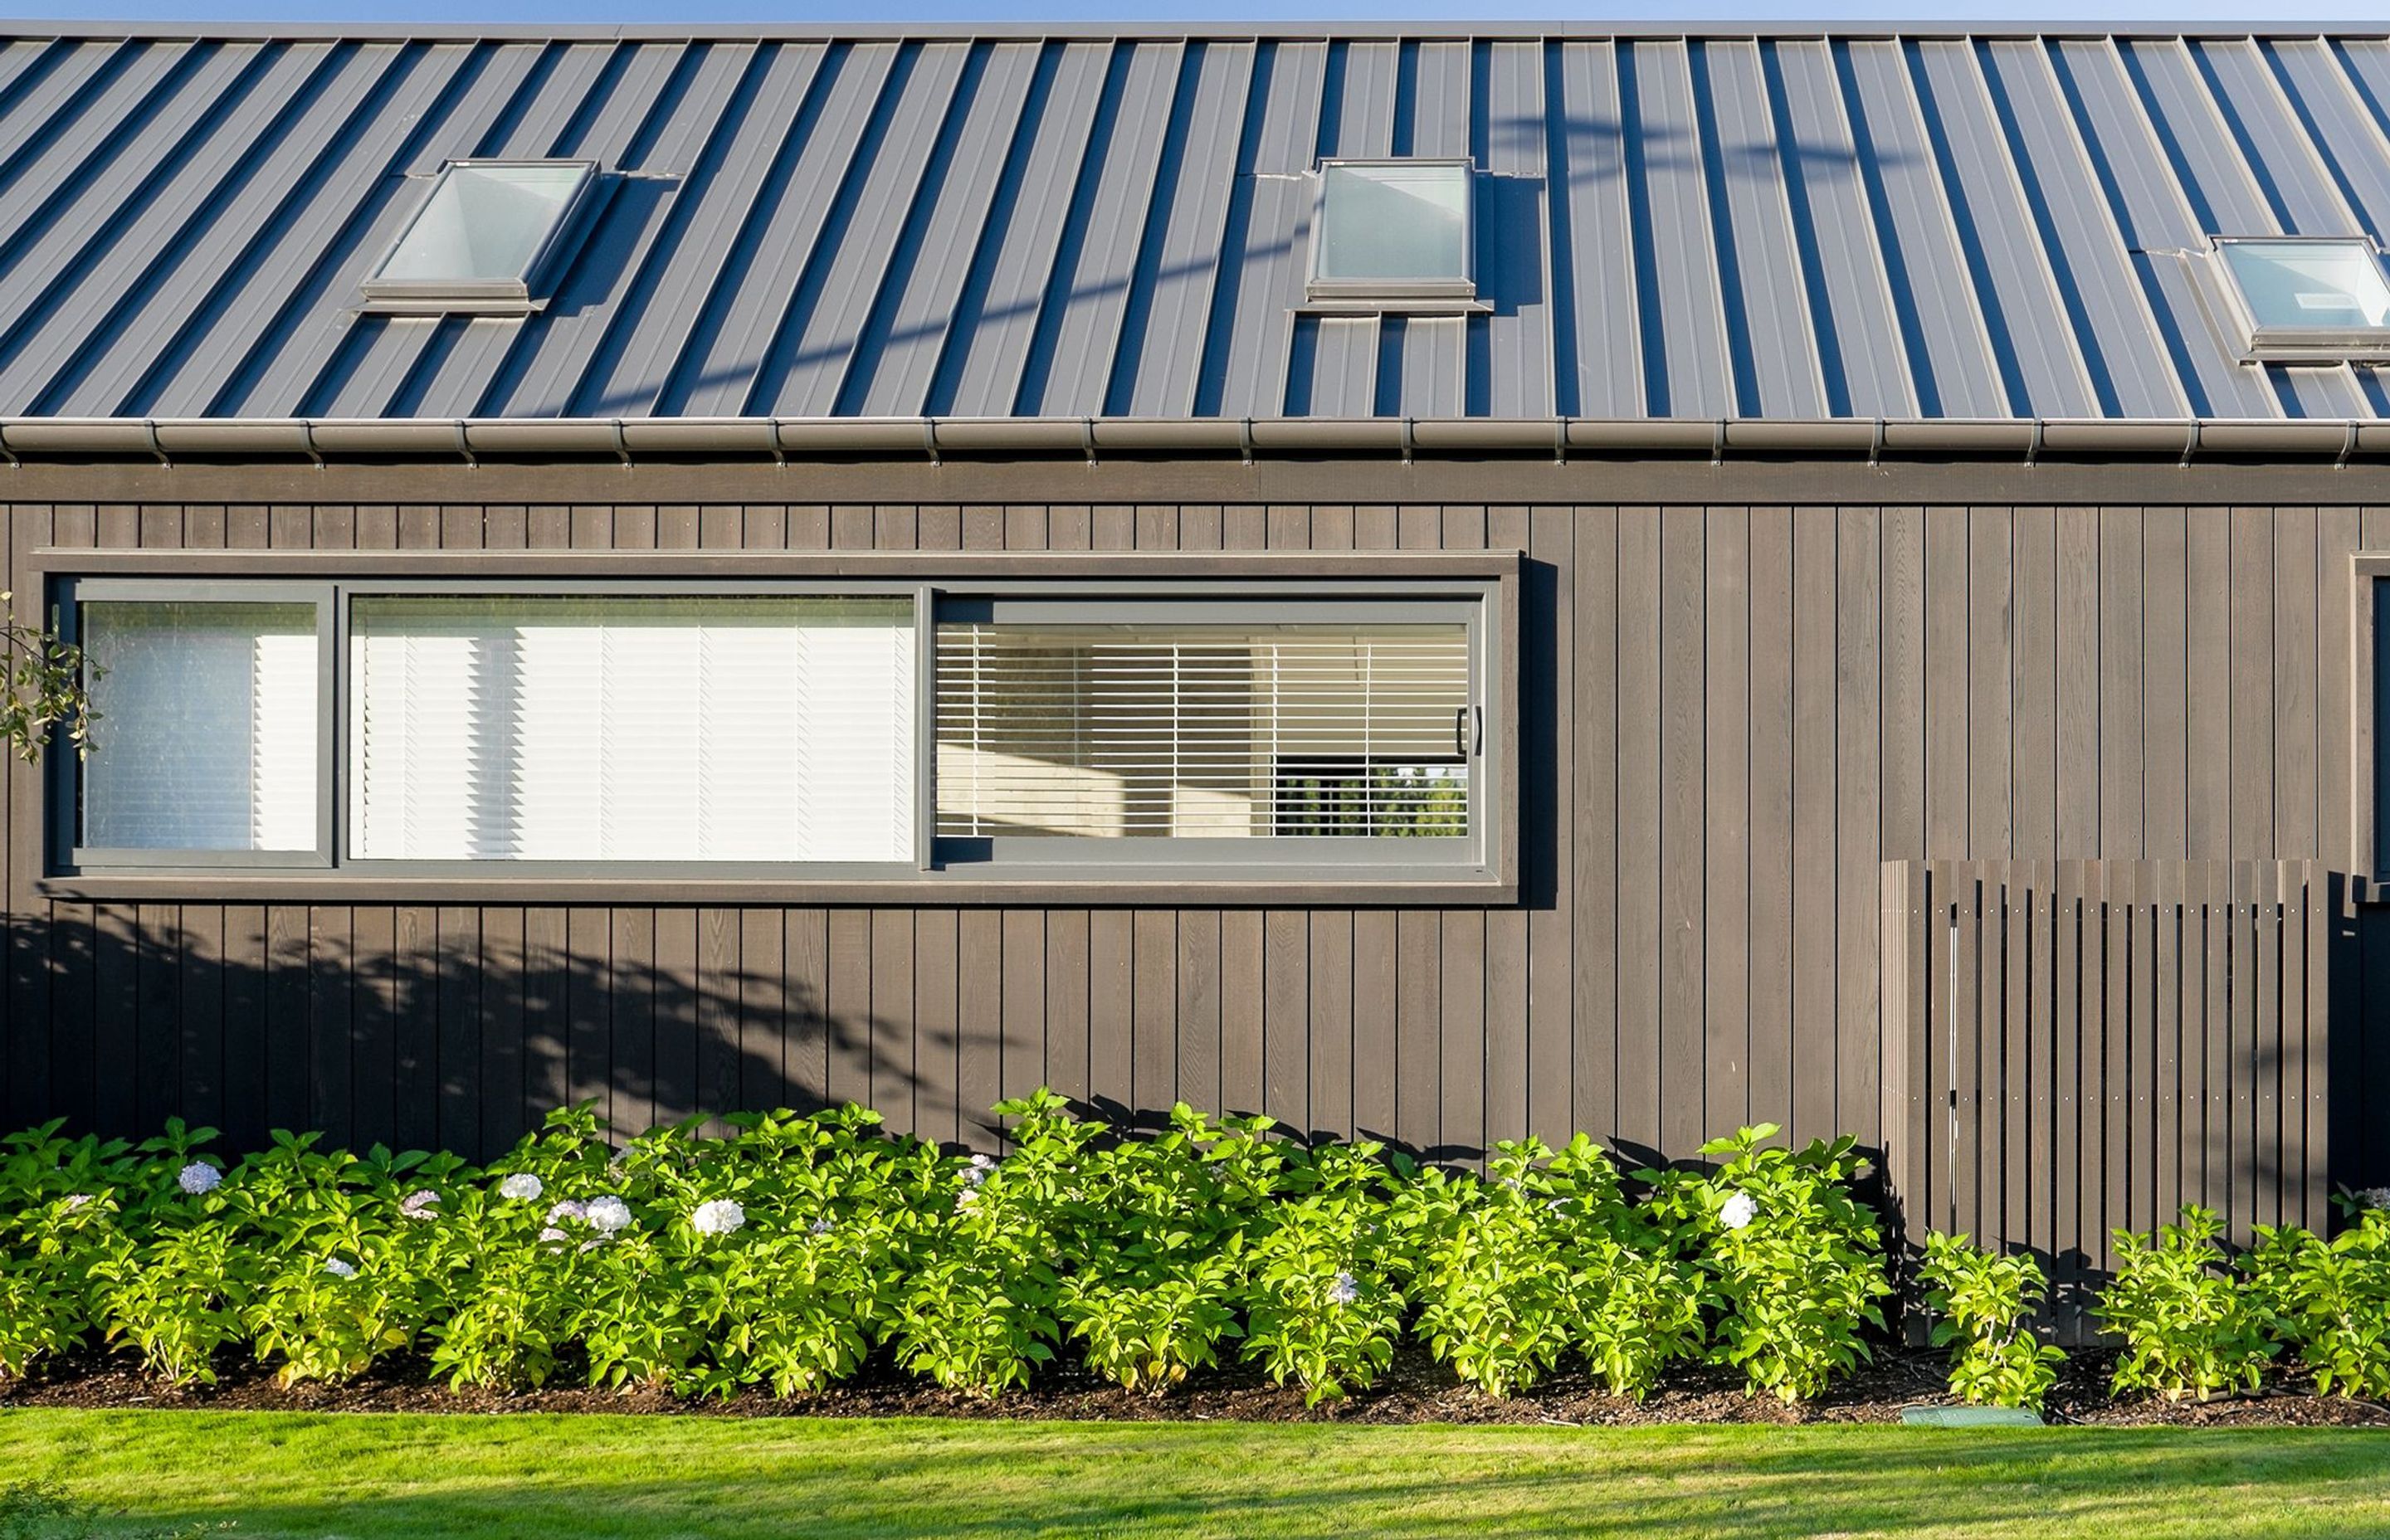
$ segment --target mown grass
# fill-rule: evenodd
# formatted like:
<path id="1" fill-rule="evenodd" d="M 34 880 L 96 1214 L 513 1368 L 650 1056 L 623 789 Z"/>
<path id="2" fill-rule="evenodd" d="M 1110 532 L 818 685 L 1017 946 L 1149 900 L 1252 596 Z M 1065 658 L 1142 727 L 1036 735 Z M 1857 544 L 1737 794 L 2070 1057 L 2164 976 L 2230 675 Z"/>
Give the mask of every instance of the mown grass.
<path id="1" fill-rule="evenodd" d="M 124 1532 L 232 1520 L 237 1536 L 662 1540 L 662 1536 L 816 1537 L 1207 1536 L 1411 1540 L 1503 1535 L 1838 1536 L 2349 1536 L 2390 1534 L 2390 1435 L 2344 1431 L 1943 1431 L 1874 1427 L 1578 1429 L 707 1419 L 21 1410 L 0 1414 L 0 1482 L 49 1481 L 110 1511 Z"/>

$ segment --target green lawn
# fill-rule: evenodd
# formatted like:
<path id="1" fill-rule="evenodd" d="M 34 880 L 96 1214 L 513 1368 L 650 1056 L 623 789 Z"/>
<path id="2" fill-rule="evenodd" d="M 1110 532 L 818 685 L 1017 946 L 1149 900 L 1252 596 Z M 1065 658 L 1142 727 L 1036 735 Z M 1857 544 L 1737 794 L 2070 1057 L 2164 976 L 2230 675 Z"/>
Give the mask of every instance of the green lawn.
<path id="1" fill-rule="evenodd" d="M 675 1418 L 13 1411 L 0 1414 L 0 1480 L 49 1480 L 121 1515 L 125 1530 L 232 1520 L 237 1536 L 392 1537 L 786 1537 L 1198 1536 L 1447 1537 L 1458 1535 L 1869 1536 L 2348 1536 L 2390 1534 L 2390 1435 L 2330 1431 L 1942 1431 L 1891 1428 L 1684 1428 L 1606 1431 L 1555 1428 L 1377 1428 Z"/>

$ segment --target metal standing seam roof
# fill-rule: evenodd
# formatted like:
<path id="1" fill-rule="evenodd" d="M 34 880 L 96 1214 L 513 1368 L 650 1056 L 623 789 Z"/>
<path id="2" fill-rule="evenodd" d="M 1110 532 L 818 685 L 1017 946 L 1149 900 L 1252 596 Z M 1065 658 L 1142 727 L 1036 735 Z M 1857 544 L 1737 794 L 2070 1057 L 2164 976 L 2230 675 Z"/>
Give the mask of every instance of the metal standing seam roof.
<path id="1" fill-rule="evenodd" d="M 2246 366 L 2218 311 L 2209 236 L 2390 234 L 2390 37 L 2317 32 L 1640 29 L 933 30 L 498 32 L 0 26 L 0 419 L 1107 418 L 1869 419 L 2372 419 L 2390 412 L 2372 368 Z M 538 315 L 427 318 L 361 313 L 359 289 L 443 161 L 460 157 L 591 158 L 609 172 L 606 200 Z M 1315 161 L 1329 156 L 1469 156 L 1478 168 L 1481 314 L 1328 314 L 1303 309 Z"/>

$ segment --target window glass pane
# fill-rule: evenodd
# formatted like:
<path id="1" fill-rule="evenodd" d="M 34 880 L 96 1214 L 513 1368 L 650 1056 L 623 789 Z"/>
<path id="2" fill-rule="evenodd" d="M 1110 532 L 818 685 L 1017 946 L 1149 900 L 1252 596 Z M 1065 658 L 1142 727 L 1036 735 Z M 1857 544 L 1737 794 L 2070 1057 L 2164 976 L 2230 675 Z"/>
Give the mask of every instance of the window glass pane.
<path id="1" fill-rule="evenodd" d="M 563 164 L 459 164 L 448 168 L 423 208 L 377 275 L 384 281 L 426 283 L 520 279 L 588 172 L 586 166 Z"/>
<path id="2" fill-rule="evenodd" d="M 1330 164 L 1324 168 L 1323 233 L 1317 276 L 1330 281 L 1464 281 L 1468 279 L 1469 167 L 1457 164 Z"/>
<path id="3" fill-rule="evenodd" d="M 81 641 L 96 671 L 89 689 L 96 721 L 83 772 L 82 844 L 110 849 L 306 852 L 316 848 L 319 657 L 316 608 L 311 604 L 106 601 L 80 606 Z"/>
<path id="4" fill-rule="evenodd" d="M 356 858 L 512 861 L 896 861 L 913 853 L 914 612 L 910 599 L 704 597 L 642 598 L 485 597 L 359 597 L 351 606 L 350 851 Z"/>
<path id="5" fill-rule="evenodd" d="M 1459 739 L 1471 699 L 1468 633 L 1465 625 L 1316 623 L 1228 625 L 960 623 L 938 625 L 937 785 L 939 833 L 972 837 L 1031 835 L 1101 838 L 1457 837 L 1470 833 L 1469 770 Z"/>
<path id="6" fill-rule="evenodd" d="M 2263 327 L 2346 330 L 2390 327 L 2390 283 L 2386 283 L 2378 259 L 2365 243 L 2316 241 L 2230 241 L 2220 248 L 2255 322 Z"/>

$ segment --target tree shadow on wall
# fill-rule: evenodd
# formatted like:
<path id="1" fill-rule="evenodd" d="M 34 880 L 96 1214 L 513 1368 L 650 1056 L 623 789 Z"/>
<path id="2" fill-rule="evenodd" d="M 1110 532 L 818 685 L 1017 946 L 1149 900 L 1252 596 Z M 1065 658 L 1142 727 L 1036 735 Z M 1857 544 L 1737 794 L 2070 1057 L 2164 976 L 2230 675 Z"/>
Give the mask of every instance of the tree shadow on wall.
<path id="1" fill-rule="evenodd" d="M 0 1101 L 11 1129 L 63 1116 L 71 1129 L 137 1137 L 154 1134 L 169 1115 L 221 1128 L 227 1148 L 256 1148 L 273 1128 L 321 1130 L 335 1145 L 445 1149 L 483 1160 L 510 1145 L 554 1107 L 587 1100 L 623 1134 L 722 1109 L 817 1108 L 848 1099 L 881 1109 L 893 1124 L 947 1140 L 980 1131 L 956 1125 L 957 1071 L 998 1046 L 902 1011 L 873 1009 L 871 968 L 832 973 L 821 935 L 795 935 L 794 911 L 59 906 L 49 918 L 8 918 L 6 1015 L 0 1018 Z"/>

